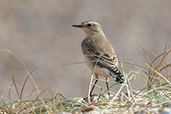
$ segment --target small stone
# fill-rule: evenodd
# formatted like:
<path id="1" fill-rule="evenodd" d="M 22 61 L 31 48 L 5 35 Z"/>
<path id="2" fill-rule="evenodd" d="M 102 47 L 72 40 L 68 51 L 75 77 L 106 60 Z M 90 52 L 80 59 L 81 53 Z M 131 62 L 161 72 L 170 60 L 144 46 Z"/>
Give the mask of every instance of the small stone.
<path id="1" fill-rule="evenodd" d="M 170 107 L 171 109 L 171 101 L 169 101 L 161 105 L 164 107 L 168 107 L 169 108 Z"/>
<path id="2" fill-rule="evenodd" d="M 163 114 L 171 114 L 171 108 L 166 108 L 160 113 Z"/>

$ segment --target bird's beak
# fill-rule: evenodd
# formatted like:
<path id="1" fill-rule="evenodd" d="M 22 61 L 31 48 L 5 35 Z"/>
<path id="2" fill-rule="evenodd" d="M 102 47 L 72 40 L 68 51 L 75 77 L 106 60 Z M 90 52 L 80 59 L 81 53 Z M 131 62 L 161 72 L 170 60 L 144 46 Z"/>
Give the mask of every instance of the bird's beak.
<path id="1" fill-rule="evenodd" d="M 84 26 L 82 25 L 72 25 L 72 27 L 81 28 Z"/>

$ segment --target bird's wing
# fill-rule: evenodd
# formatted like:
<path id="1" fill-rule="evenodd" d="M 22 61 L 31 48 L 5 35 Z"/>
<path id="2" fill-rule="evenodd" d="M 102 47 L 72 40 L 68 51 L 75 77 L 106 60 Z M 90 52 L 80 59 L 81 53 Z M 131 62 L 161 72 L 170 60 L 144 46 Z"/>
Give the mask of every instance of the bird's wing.
<path id="1" fill-rule="evenodd" d="M 115 53 L 114 54 L 114 50 L 110 43 L 106 43 L 110 46 L 103 46 L 103 44 L 101 45 L 100 46 L 97 42 L 95 46 L 94 44 L 96 43 L 89 43 L 91 42 L 87 40 L 89 39 L 85 39 L 84 41 L 83 39 L 82 46 L 82 50 L 84 55 L 91 61 L 93 65 L 97 65 L 99 67 L 103 69 L 105 68 L 109 70 L 109 74 L 113 77 L 116 78 L 116 82 L 118 82 L 122 83 L 124 79 L 123 80 L 123 75 L 121 71 L 119 70 L 118 65 L 118 60 Z M 113 76 L 116 75 L 116 77 Z M 106 44 L 105 42 L 104 44 Z"/>
<path id="2" fill-rule="evenodd" d="M 105 68 L 105 66 L 107 67 L 111 66 L 116 65 L 117 59 L 113 49 L 113 47 L 109 47 L 109 49 L 106 49 L 106 46 L 98 45 L 98 44 L 97 42 L 95 46 L 94 44 L 96 43 L 89 43 L 92 42 L 88 39 L 84 39 L 86 40 L 83 40 L 82 45 L 82 51 L 84 55 L 88 57 L 90 61 L 95 62 L 98 60 Z M 113 54 L 110 53 L 112 52 Z M 105 42 L 104 44 L 106 44 Z"/>

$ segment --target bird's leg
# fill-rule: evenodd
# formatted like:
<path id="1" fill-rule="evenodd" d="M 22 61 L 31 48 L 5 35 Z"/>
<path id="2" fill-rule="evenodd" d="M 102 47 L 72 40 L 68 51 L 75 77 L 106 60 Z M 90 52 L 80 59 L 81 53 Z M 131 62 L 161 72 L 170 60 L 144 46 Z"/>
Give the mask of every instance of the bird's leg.
<path id="1" fill-rule="evenodd" d="M 106 80 L 106 85 L 109 98 L 110 100 L 110 96 L 109 87 L 109 77 L 107 77 Z"/>
<path id="2" fill-rule="evenodd" d="M 95 76 L 97 79 L 96 79 L 90 92 L 90 96 L 92 96 L 93 91 L 98 81 L 98 77 L 99 76 L 95 74 Z"/>
<path id="3" fill-rule="evenodd" d="M 94 73 L 92 73 L 91 76 L 89 88 L 88 95 L 88 102 L 91 102 L 90 98 L 91 98 L 93 90 L 94 90 L 96 83 L 97 85 L 98 80 L 96 79 L 94 83 L 92 88 L 91 88 L 93 80 Z M 98 78 L 97 74 L 96 76 L 95 74 L 96 78 Z"/>
<path id="4" fill-rule="evenodd" d="M 90 97 L 91 99 L 91 87 L 93 79 L 94 73 L 92 73 L 91 76 L 89 87 L 88 94 L 88 102 L 90 103 L 91 102 Z"/>

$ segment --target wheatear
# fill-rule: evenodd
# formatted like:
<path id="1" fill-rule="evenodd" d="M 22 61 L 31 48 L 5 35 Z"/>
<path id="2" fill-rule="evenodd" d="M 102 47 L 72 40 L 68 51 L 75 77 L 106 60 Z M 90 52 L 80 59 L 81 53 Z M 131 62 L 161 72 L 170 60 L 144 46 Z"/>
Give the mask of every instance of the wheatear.
<path id="1" fill-rule="evenodd" d="M 119 69 L 118 64 L 118 60 L 116 55 L 114 49 L 109 41 L 106 37 L 99 23 L 98 23 L 94 21 L 83 21 L 85 22 L 81 22 L 81 24 L 77 25 L 71 25 L 74 27 L 80 28 L 85 32 L 86 36 L 84 40 L 82 41 L 81 46 L 84 57 L 89 68 L 92 70 L 93 74 L 95 74 L 95 75 L 97 79 L 99 75 L 100 76 L 106 77 L 106 80 L 108 80 L 111 75 L 115 80 L 116 82 L 123 83 L 124 79 L 122 72 Z M 96 84 L 98 80 L 96 80 L 93 87 L 92 87 L 91 92 L 89 87 L 90 94 L 89 92 L 90 97 Z M 106 81 L 107 88 L 109 92 L 108 82 L 109 81 Z M 110 95 L 108 91 L 109 96 L 111 96 Z"/>

